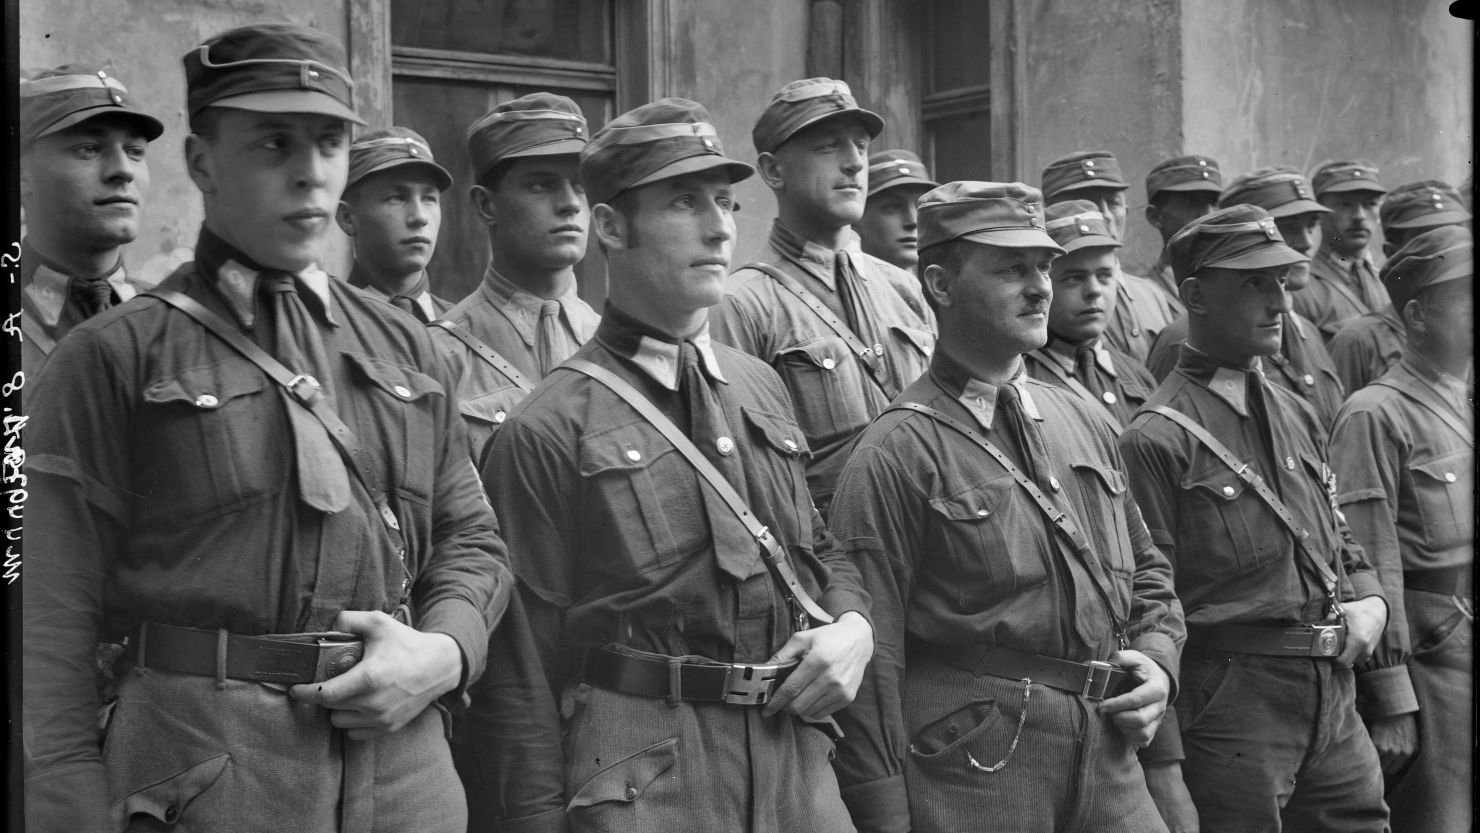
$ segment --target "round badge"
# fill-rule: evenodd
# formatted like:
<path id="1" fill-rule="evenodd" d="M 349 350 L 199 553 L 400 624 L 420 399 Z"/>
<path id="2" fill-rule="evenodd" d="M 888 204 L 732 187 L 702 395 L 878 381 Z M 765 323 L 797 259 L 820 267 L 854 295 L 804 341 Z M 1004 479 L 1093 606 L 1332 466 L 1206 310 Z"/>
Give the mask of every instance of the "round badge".
<path id="1" fill-rule="evenodd" d="M 721 436 L 716 441 L 716 446 L 719 453 L 727 456 L 733 453 L 736 448 L 732 439 L 726 436 Z"/>
<path id="2" fill-rule="evenodd" d="M 882 356 L 884 353 L 884 346 L 880 343 L 875 343 L 872 348 L 873 351 L 876 356 Z"/>

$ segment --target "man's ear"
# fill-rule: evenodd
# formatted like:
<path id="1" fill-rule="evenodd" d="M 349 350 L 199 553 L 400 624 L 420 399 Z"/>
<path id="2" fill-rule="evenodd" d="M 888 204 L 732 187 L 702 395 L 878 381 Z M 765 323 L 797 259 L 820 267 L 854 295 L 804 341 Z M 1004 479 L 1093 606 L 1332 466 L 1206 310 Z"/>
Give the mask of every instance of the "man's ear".
<path id="1" fill-rule="evenodd" d="M 608 250 L 615 250 L 627 248 L 628 238 L 628 230 L 626 220 L 618 210 L 606 203 L 599 203 L 591 208 L 591 230 L 596 236 L 601 246 Z"/>
<path id="2" fill-rule="evenodd" d="M 1161 230 L 1163 221 L 1159 207 L 1152 204 L 1148 204 L 1144 211 L 1147 222 L 1159 231 Z"/>
<path id="3" fill-rule="evenodd" d="M 1398 313 L 1408 333 L 1420 335 L 1426 334 L 1427 328 L 1423 304 L 1417 299 L 1409 299 Z"/>
<path id="4" fill-rule="evenodd" d="M 356 232 L 353 214 L 348 203 L 344 201 L 340 201 L 337 206 L 335 218 L 338 225 L 345 234 L 350 237 L 354 237 Z"/>
<path id="5" fill-rule="evenodd" d="M 497 208 L 491 191 L 482 185 L 473 185 L 469 192 L 470 203 L 480 222 L 486 226 L 491 227 L 497 223 Z"/>
<path id="6" fill-rule="evenodd" d="M 951 306 L 952 300 L 952 288 L 953 276 L 938 264 L 932 264 L 926 268 L 921 276 L 922 288 L 937 308 L 943 309 Z"/>
<path id="7" fill-rule="evenodd" d="M 217 187 L 214 180 L 214 160 L 209 141 L 194 133 L 186 136 L 184 148 L 185 160 L 188 174 L 198 189 L 204 194 L 214 194 Z"/>
<path id="8" fill-rule="evenodd" d="M 762 152 L 757 159 L 757 169 L 763 181 L 774 191 L 781 191 L 784 186 L 784 177 L 781 163 L 774 154 L 769 152 Z"/>
<path id="9" fill-rule="evenodd" d="M 1205 288 L 1197 274 L 1180 282 L 1178 289 L 1180 298 L 1189 312 L 1195 312 L 1201 315 L 1207 314 L 1208 310 L 1205 297 Z"/>

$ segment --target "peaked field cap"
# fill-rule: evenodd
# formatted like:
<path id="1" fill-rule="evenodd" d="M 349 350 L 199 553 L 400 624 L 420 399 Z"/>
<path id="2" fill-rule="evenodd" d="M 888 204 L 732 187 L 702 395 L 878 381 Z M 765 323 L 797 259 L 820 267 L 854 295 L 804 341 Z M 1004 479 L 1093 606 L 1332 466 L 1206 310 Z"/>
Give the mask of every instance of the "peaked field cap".
<path id="1" fill-rule="evenodd" d="M 599 130 L 580 154 L 580 173 L 591 205 L 608 202 L 627 189 L 682 175 L 722 167 L 732 183 L 748 178 L 756 172 L 750 165 L 726 157 L 719 137 L 706 108 L 696 102 L 679 98 L 664 98 L 638 107 L 615 118 Z"/>
<path id="2" fill-rule="evenodd" d="M 98 117 L 111 116 L 127 118 L 139 126 L 147 140 L 152 141 L 164 133 L 164 126 L 158 119 L 134 107 L 124 84 L 101 69 L 78 64 L 69 64 L 41 71 L 32 78 L 19 82 L 19 99 L 20 143 L 23 148 L 37 139 Z"/>
<path id="3" fill-rule="evenodd" d="M 868 176 L 869 187 L 867 196 L 872 196 L 882 191 L 903 186 L 911 185 L 927 189 L 938 187 L 939 183 L 931 180 L 923 163 L 916 154 L 906 150 L 885 150 L 873 154 L 869 157 Z"/>
<path id="4" fill-rule="evenodd" d="M 186 75 L 188 112 L 191 119 L 209 105 L 257 112 L 321 114 L 365 124 L 355 112 L 353 102 L 353 82 L 346 69 L 345 51 L 338 40 L 315 28 L 288 23 L 268 23 L 239 27 L 217 35 L 188 52 L 183 59 Z"/>
<path id="5" fill-rule="evenodd" d="M 577 104 L 568 97 L 546 92 L 537 92 L 500 104 L 469 125 L 466 131 L 466 141 L 475 179 L 480 179 L 499 162 L 517 157 L 577 154 L 587 145 L 589 129 L 584 115 Z"/>
<path id="6" fill-rule="evenodd" d="M 453 179 L 450 173 L 435 161 L 430 147 L 424 138 L 410 128 L 392 126 L 361 135 L 349 148 L 349 170 L 346 191 L 368 175 L 402 167 L 419 167 L 430 171 L 436 179 L 438 190 L 445 191 L 452 186 Z"/>
<path id="7" fill-rule="evenodd" d="M 1106 247 L 1120 248 L 1123 244 L 1111 234 L 1108 222 L 1095 204 L 1085 200 L 1066 200 L 1045 208 L 1045 231 L 1068 254 L 1085 248 Z"/>
<path id="8" fill-rule="evenodd" d="M 1386 193 L 1387 189 L 1381 184 L 1378 167 L 1368 160 L 1352 160 L 1328 161 L 1321 162 L 1311 174 L 1311 184 L 1317 198 L 1327 193 L 1358 191 Z"/>
<path id="9" fill-rule="evenodd" d="M 1123 177 L 1117 160 L 1110 152 L 1101 150 L 1089 151 L 1078 151 L 1059 157 L 1048 164 L 1042 174 L 1042 191 L 1044 199 L 1050 202 L 1056 201 L 1061 196 L 1082 190 L 1106 188 L 1124 190 L 1130 187 Z"/>
<path id="10" fill-rule="evenodd" d="M 1219 207 L 1246 204 L 1261 207 L 1276 219 L 1307 213 L 1331 213 L 1330 209 L 1315 201 L 1314 193 L 1298 169 L 1291 166 L 1266 166 L 1247 171 L 1234 179 L 1222 193 L 1219 200 Z"/>
<path id="11" fill-rule="evenodd" d="M 788 83 L 774 94 L 752 129 L 752 140 L 758 153 L 772 152 L 801 130 L 823 120 L 846 115 L 860 119 L 870 138 L 877 137 L 884 127 L 883 119 L 876 114 L 859 106 L 846 82 L 825 77 L 814 77 Z"/>
<path id="12" fill-rule="evenodd" d="M 1176 279 L 1180 282 L 1210 267 L 1245 270 L 1261 269 L 1307 262 L 1308 258 L 1286 245 L 1273 217 L 1262 208 L 1245 203 L 1219 209 L 1192 222 L 1172 237 L 1168 244 L 1169 258 Z"/>
<path id="13" fill-rule="evenodd" d="M 918 202 L 919 249 L 957 239 L 1009 248 L 1047 248 L 1061 254 L 1065 251 L 1044 229 L 1041 192 L 1023 183 L 1003 183 L 972 181 L 956 181 L 944 184 L 923 195 Z"/>
<path id="14" fill-rule="evenodd" d="M 1379 211 L 1380 226 L 1384 229 L 1399 229 L 1428 228 L 1465 222 L 1471 219 L 1470 213 L 1466 210 L 1457 190 L 1446 183 L 1436 180 L 1426 180 L 1399 186 L 1390 191 L 1384 199 Z"/>
<path id="15" fill-rule="evenodd" d="M 1448 225 L 1434 228 L 1411 239 L 1388 259 L 1380 270 L 1379 275 L 1396 309 L 1400 310 L 1423 290 L 1436 285 L 1461 280 L 1474 284 L 1473 235 L 1468 227 Z"/>
<path id="16" fill-rule="evenodd" d="M 1204 191 L 1216 194 L 1222 190 L 1222 175 L 1218 162 L 1210 157 L 1198 155 L 1186 155 L 1163 161 L 1154 166 L 1146 177 L 1146 187 L 1148 202 L 1161 192 L 1177 192 Z"/>

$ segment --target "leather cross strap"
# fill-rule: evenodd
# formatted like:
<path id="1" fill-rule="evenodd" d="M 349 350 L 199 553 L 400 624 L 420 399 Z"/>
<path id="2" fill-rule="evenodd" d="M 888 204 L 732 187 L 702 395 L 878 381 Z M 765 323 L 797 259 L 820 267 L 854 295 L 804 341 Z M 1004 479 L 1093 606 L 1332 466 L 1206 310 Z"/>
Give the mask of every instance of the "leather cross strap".
<path id="1" fill-rule="evenodd" d="M 443 330 L 455 337 L 484 361 L 506 377 L 514 384 L 526 393 L 533 391 L 533 384 L 509 361 L 464 328 L 446 319 L 433 320 L 429 325 Z"/>
<path id="2" fill-rule="evenodd" d="M 569 370 L 588 376 L 609 389 L 640 414 L 672 444 L 737 517 L 761 546 L 762 559 L 787 598 L 795 603 L 811 618 L 821 624 L 831 624 L 835 618 L 817 604 L 802 586 L 784 551 L 765 525 L 761 524 L 729 482 L 678 427 L 645 397 L 628 383 L 607 369 L 586 360 L 572 358 L 555 369 Z"/>
<path id="3" fill-rule="evenodd" d="M 1457 433 L 1473 448 L 1474 444 L 1473 427 L 1462 422 L 1458 416 L 1447 409 L 1435 404 L 1425 395 L 1427 392 L 1406 380 L 1400 382 L 1385 376 L 1371 383 L 1399 391 L 1436 416 Z"/>
<path id="4" fill-rule="evenodd" d="M 880 389 L 891 400 L 898 392 L 892 392 L 879 375 L 882 371 L 879 365 L 881 355 L 865 344 L 849 326 L 835 315 L 826 305 L 791 276 L 770 264 L 757 261 L 746 264 L 740 269 L 754 269 L 767 274 L 801 301 L 838 336 L 843 339 L 850 351 L 865 369 L 867 375 Z"/>
<path id="5" fill-rule="evenodd" d="M 1051 356 L 1047 355 L 1043 347 L 1032 351 L 1029 355 L 1055 375 L 1055 377 L 1066 384 L 1074 393 L 1095 406 L 1096 410 L 1112 428 L 1117 437 L 1123 432 L 1123 428 L 1119 421 L 1110 411 L 1104 402 L 1093 395 L 1077 378 L 1065 372 L 1062 368 Z"/>
<path id="6" fill-rule="evenodd" d="M 1087 571 L 1115 626 L 1117 638 L 1123 648 L 1129 646 L 1124 623 L 1117 614 L 1106 589 L 1093 579 L 1093 572 L 1088 569 L 1088 562 L 1097 557 L 1089 540 L 1080 529 L 1072 513 L 1057 506 L 1032 479 L 1025 474 L 998 448 L 985 437 L 962 422 L 930 406 L 913 402 L 896 402 L 884 411 L 906 410 L 922 414 L 957 432 L 983 449 L 1010 475 L 1021 489 L 1028 494 L 1041 512 L 1074 549 L 1079 558 L 1086 562 Z"/>
<path id="7" fill-rule="evenodd" d="M 1330 566 L 1308 549 L 1307 542 L 1310 532 L 1300 524 L 1286 504 L 1277 496 L 1251 466 L 1242 462 L 1225 446 L 1187 415 L 1166 405 L 1148 405 L 1145 410 L 1168 418 L 1188 432 L 1200 442 L 1252 489 L 1259 498 L 1271 509 L 1294 538 L 1296 547 L 1316 569 L 1335 611 L 1339 612 L 1340 606 L 1337 598 L 1338 578 Z"/>

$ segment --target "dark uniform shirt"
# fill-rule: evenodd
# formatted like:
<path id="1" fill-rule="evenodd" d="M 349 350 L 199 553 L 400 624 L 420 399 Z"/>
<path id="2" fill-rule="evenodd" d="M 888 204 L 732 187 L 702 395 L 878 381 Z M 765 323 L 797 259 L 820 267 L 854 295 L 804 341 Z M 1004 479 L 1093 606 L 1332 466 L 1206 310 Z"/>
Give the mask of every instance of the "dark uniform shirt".
<path id="1" fill-rule="evenodd" d="M 1183 312 L 1184 308 L 1179 299 L 1169 295 L 1150 279 L 1127 273 L 1117 267 L 1119 277 L 1116 303 L 1103 336 L 1113 346 L 1140 362 L 1146 361 L 1157 335 Z"/>
<path id="2" fill-rule="evenodd" d="M 29 394 L 57 343 L 75 327 L 90 316 L 74 294 L 77 281 L 30 246 L 28 241 L 22 241 L 20 266 L 22 314 L 21 350 L 22 368 L 26 378 L 23 396 L 29 402 Z M 118 304 L 130 299 L 147 287 L 128 276 L 121 260 L 106 279 L 111 289 L 111 303 Z"/>
<path id="3" fill-rule="evenodd" d="M 722 502 L 701 485 L 700 476 L 652 425 L 603 385 L 570 370 L 553 373 L 522 402 L 495 436 L 483 468 L 491 500 L 505 523 L 511 555 L 545 665 L 556 690 L 577 671 L 580 649 L 614 643 L 664 655 L 698 655 L 724 662 L 763 662 L 785 643 L 794 628 L 788 605 L 760 558 L 759 546 Z M 690 436 L 697 445 L 717 444 L 739 460 L 745 482 L 732 484 L 788 553 L 804 585 L 828 612 L 869 611 L 856 568 L 844 557 L 811 504 L 802 471 L 809 447 L 794 419 L 785 389 L 769 368 L 752 358 L 701 336 L 694 339 L 730 433 L 722 437 Z M 611 370 L 638 389 L 682 427 L 687 424 L 678 385 L 679 345 L 608 305 L 595 337 L 575 355 Z M 720 568 L 721 557 L 745 564 L 743 578 Z"/>
<path id="4" fill-rule="evenodd" d="M 1405 666 L 1415 647 L 1403 603 L 1403 571 L 1472 565 L 1474 557 L 1475 462 L 1473 412 L 1464 382 L 1439 370 L 1421 356 L 1409 355 L 1382 377 L 1383 384 L 1370 385 L 1354 393 L 1339 413 L 1331 439 L 1332 461 L 1338 476 L 1338 500 L 1357 540 L 1363 544 L 1377 568 L 1390 605 L 1389 623 L 1371 663 L 1374 669 L 1361 676 L 1366 711 L 1376 716 L 1402 714 L 1418 708 Z"/>
<path id="5" fill-rule="evenodd" d="M 1324 247 L 1310 260 L 1310 280 L 1300 291 L 1292 294 L 1293 310 L 1315 324 L 1327 343 L 1346 324 L 1364 314 L 1388 305 L 1388 297 L 1372 265 L 1364 255 L 1355 260 L 1338 256 L 1328 248 Z"/>
<path id="6" fill-rule="evenodd" d="M 777 222 L 770 237 L 769 261 L 823 302 L 843 322 L 849 321 L 839 290 L 838 262 L 846 259 L 855 278 L 848 285 L 872 332 L 856 334 L 880 356 L 881 384 L 877 383 L 840 337 L 798 298 L 765 273 L 742 268 L 730 276 L 727 297 L 711 319 L 715 339 L 764 360 L 779 373 L 795 406 L 795 415 L 813 452 L 807 467 L 808 485 L 818 506 L 826 513 L 835 480 L 858 434 L 896 394 L 925 371 L 935 340 L 934 328 L 915 311 L 920 305 L 906 302 L 900 290 L 914 280 L 906 274 L 892 279 L 886 276 L 898 268 L 856 250 L 829 251 L 800 237 Z"/>
<path id="7" fill-rule="evenodd" d="M 305 306 L 315 311 L 330 362 L 336 412 L 358 438 L 369 467 L 379 474 L 405 543 L 404 563 L 374 507 L 352 475 L 350 506 L 331 516 L 302 508 L 294 474 L 294 446 L 285 402 L 274 382 L 228 345 L 182 313 L 153 298 L 137 299 L 86 321 L 59 346 L 35 394 L 29 427 L 25 687 L 29 780 L 55 799 L 49 806 L 104 801 L 93 657 L 100 637 L 121 637 L 145 621 L 253 635 L 330 630 L 340 610 L 394 611 L 405 600 L 418 630 L 448 634 L 458 643 L 470 681 L 481 673 L 490 628 L 502 613 L 512 586 L 495 520 L 466 457 L 463 430 L 446 392 L 451 388 L 424 329 L 392 308 L 315 270 L 299 275 Z M 255 273 L 219 239 L 203 230 L 195 263 L 184 266 L 161 285 L 180 290 L 231 322 L 256 324 L 251 336 L 271 352 L 272 315 L 254 303 Z"/>
<path id="8" fill-rule="evenodd" d="M 1078 366 L 1076 345 L 1051 337 L 1046 347 L 1025 354 L 1026 371 L 1034 378 L 1054 386 L 1072 390 L 1063 379 L 1067 376 L 1074 377 L 1092 395 L 1099 392 L 1090 410 L 1103 409 L 1112 415 L 1123 429 L 1157 384 L 1144 366 L 1123 352 L 1106 344 L 1102 338 L 1098 338 L 1084 348 L 1093 350 L 1092 379 L 1085 378 L 1085 368 Z"/>
<path id="9" fill-rule="evenodd" d="M 1380 310 L 1367 313 L 1349 322 L 1334 335 L 1327 346 L 1334 366 L 1348 394 L 1354 393 L 1377 379 L 1403 358 L 1406 342 L 1406 336 L 1403 326 L 1390 302 Z"/>
<path id="10" fill-rule="evenodd" d="M 1018 374 L 1014 381 L 1029 417 L 1038 422 L 1046 447 L 1056 453 L 1048 469 L 1088 535 L 1110 586 L 1104 588 L 1115 609 L 1109 612 L 1084 563 L 1067 550 L 1033 501 L 993 458 L 970 440 L 923 414 L 891 410 L 867 428 L 841 477 L 830 525 L 860 568 L 873 603 L 876 650 L 856 700 L 838 716 L 847 736 L 836 765 L 849 804 L 877 818 L 902 818 L 907 802 L 903 773 L 909 740 L 900 695 L 909 639 L 939 644 L 990 643 L 1074 661 L 1103 660 L 1117 648 L 1112 619 L 1126 620 L 1130 646 L 1145 653 L 1176 679 L 1183 624 L 1167 561 L 1153 545 L 1129 492 L 1115 439 L 1105 422 L 1074 394 Z M 976 379 L 962 365 L 938 351 L 928 373 L 903 392 L 899 400 L 923 403 L 970 425 L 1022 467 L 1025 455 L 996 412 L 998 388 Z"/>

